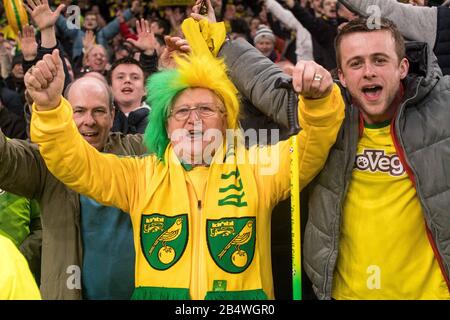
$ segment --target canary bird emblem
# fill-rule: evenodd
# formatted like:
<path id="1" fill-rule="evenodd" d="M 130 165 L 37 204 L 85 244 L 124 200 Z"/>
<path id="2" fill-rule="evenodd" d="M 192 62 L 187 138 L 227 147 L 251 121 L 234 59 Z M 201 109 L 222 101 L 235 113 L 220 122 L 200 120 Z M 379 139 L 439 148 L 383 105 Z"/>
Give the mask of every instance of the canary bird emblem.
<path id="1" fill-rule="evenodd" d="M 165 270 L 174 264 L 181 256 L 186 246 L 188 229 L 187 220 L 187 215 L 182 215 L 174 217 L 169 217 L 157 214 L 153 215 L 146 215 L 144 221 L 157 221 L 160 226 L 162 221 L 163 228 L 155 228 L 147 223 L 142 225 L 141 234 L 143 250 L 146 257 L 152 267 L 159 270 Z"/>
<path id="2" fill-rule="evenodd" d="M 215 262 L 223 269 L 232 273 L 238 273 L 244 271 L 248 266 L 253 258 L 255 245 L 256 222 L 256 218 L 234 218 L 232 219 L 221 219 L 221 223 L 229 223 L 230 220 L 234 223 L 235 230 L 240 230 L 239 232 L 233 233 L 225 233 L 209 232 L 208 241 L 208 246 Z M 207 220 L 213 231 L 214 230 L 214 226 L 219 224 L 214 220 Z"/>

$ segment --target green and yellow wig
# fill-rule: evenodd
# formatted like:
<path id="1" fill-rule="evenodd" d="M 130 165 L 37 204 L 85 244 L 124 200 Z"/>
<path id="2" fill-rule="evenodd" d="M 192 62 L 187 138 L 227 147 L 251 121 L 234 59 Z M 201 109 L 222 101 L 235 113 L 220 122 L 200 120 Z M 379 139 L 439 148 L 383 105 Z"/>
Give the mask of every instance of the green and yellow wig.
<path id="1" fill-rule="evenodd" d="M 144 142 L 150 154 L 154 154 L 162 161 L 165 151 L 169 143 L 169 139 L 166 129 L 167 120 L 170 114 L 172 106 L 176 97 L 184 90 L 188 88 L 204 88 L 209 89 L 215 93 L 222 101 L 226 110 L 228 129 L 234 129 L 238 128 L 239 102 L 237 95 L 237 90 L 228 77 L 226 71 L 226 67 L 223 61 L 216 58 L 209 54 L 190 54 L 183 57 L 176 57 L 177 68 L 159 72 L 151 76 L 147 82 L 147 102 L 151 107 L 151 111 L 149 115 L 149 120 L 144 137 Z"/>

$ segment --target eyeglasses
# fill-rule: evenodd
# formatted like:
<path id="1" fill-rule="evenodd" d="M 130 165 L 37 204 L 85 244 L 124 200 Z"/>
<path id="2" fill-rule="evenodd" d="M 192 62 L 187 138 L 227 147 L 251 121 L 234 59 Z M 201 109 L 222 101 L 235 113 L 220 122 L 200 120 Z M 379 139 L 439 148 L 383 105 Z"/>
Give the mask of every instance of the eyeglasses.
<path id="1" fill-rule="evenodd" d="M 188 119 L 192 111 L 195 111 L 198 117 L 202 119 L 208 118 L 216 115 L 219 113 L 225 113 L 220 108 L 213 104 L 199 104 L 193 107 L 185 106 L 181 106 L 176 109 L 172 109 L 171 114 L 176 120 L 181 121 Z"/>

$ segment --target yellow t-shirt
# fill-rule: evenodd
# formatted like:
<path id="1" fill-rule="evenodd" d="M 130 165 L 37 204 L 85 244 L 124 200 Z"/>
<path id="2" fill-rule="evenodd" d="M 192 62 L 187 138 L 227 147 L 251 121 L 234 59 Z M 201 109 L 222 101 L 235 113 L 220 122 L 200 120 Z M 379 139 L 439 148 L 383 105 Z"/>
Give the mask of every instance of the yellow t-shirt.
<path id="1" fill-rule="evenodd" d="M 426 228 L 421 206 L 414 187 L 398 157 L 390 133 L 390 124 L 380 128 L 365 128 L 363 136 L 359 143 L 351 181 L 344 205 L 340 237 L 338 261 L 334 274 L 332 295 L 333 299 L 449 299 L 450 295 L 426 233 Z"/>

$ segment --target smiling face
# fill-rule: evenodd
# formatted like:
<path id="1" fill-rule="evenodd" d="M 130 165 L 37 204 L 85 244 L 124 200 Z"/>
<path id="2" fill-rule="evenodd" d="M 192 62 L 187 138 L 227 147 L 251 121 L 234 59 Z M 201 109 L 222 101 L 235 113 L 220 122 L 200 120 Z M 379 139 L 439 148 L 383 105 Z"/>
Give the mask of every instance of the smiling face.
<path id="1" fill-rule="evenodd" d="M 141 105 L 142 99 L 145 95 L 144 78 L 144 72 L 140 67 L 134 64 L 120 64 L 112 71 L 111 78 L 111 85 L 115 101 L 120 108 L 131 109 L 124 112 L 128 112 L 139 107 Z"/>
<path id="2" fill-rule="evenodd" d="M 90 67 L 92 72 L 93 71 L 94 71 L 102 73 L 104 72 L 108 61 L 107 62 L 107 57 L 105 49 L 100 45 L 95 45 L 88 53 L 85 61 L 85 65 Z"/>
<path id="3" fill-rule="evenodd" d="M 73 109 L 73 118 L 80 133 L 86 141 L 99 151 L 102 151 L 108 138 L 110 130 L 113 124 L 114 114 L 109 105 L 109 100 L 108 93 L 106 89 L 106 84 L 102 84 L 99 79 L 89 78 L 83 78 L 74 83 L 70 89 L 67 98 L 71 104 Z"/>
<path id="4" fill-rule="evenodd" d="M 400 59 L 397 54 L 395 41 L 390 31 L 386 30 L 378 30 L 371 32 L 358 32 L 347 34 L 343 36 L 337 50 L 339 50 L 340 67 L 338 71 L 340 81 L 349 91 L 353 99 L 360 108 L 365 121 L 370 124 L 384 121 L 392 119 L 396 111 L 397 106 L 393 102 L 399 91 L 400 84 L 401 80 L 405 78 L 408 72 L 409 64 L 406 58 Z"/>
<path id="5" fill-rule="evenodd" d="M 256 43 L 255 41 L 255 46 L 264 56 L 269 57 L 272 52 L 274 49 L 274 45 L 275 45 L 272 39 L 262 36 L 264 37 L 260 37 Z"/>
<path id="6" fill-rule="evenodd" d="M 212 143 L 216 144 L 219 140 L 214 140 L 219 137 L 224 137 L 227 126 L 227 118 L 225 112 L 225 108 L 217 95 L 208 89 L 202 88 L 191 88 L 183 91 L 175 100 L 172 107 L 170 116 L 167 121 L 167 133 L 176 153 L 185 163 L 194 164 L 203 164 L 206 147 Z M 176 114 L 190 108 L 199 108 L 191 112 L 186 119 L 177 119 Z M 205 110 L 205 114 L 209 111 L 204 108 L 209 108 L 211 114 L 203 117 L 200 113 Z"/>

